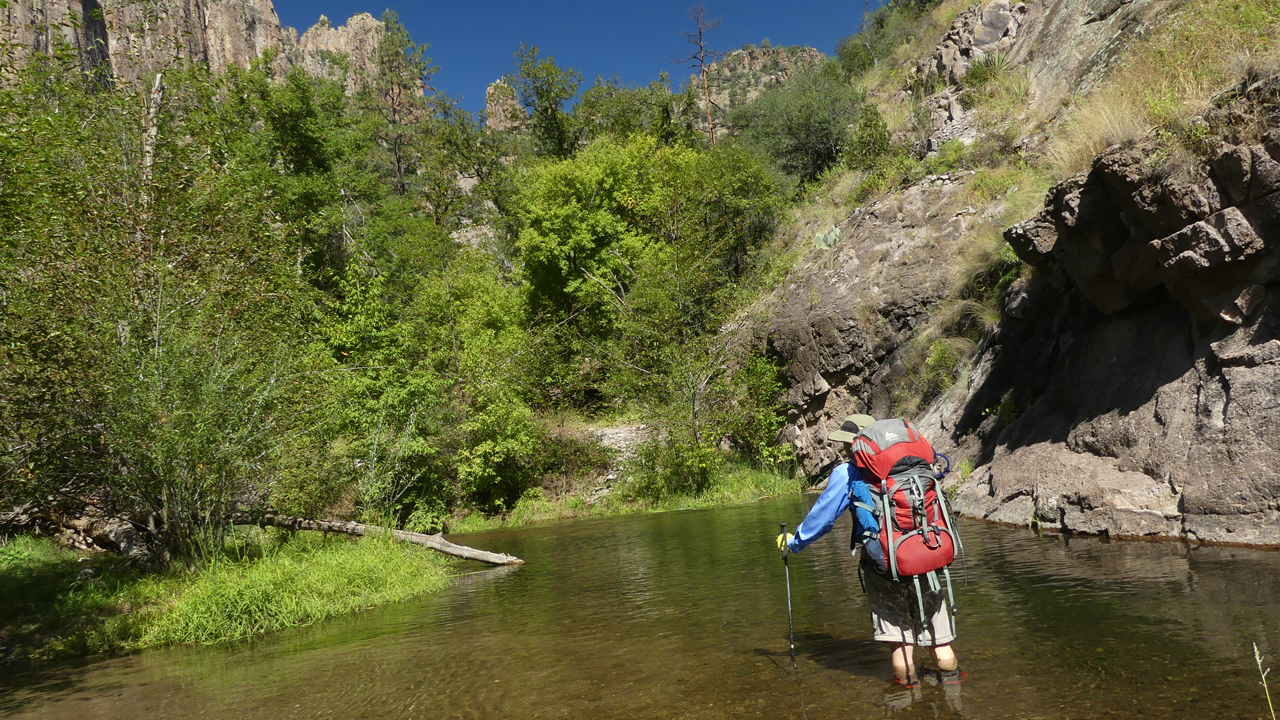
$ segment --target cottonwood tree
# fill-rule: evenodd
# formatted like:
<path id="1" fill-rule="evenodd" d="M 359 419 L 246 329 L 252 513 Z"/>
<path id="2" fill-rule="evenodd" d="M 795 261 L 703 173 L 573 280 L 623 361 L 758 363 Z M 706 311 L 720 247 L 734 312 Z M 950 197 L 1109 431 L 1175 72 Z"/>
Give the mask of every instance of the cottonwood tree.
<path id="1" fill-rule="evenodd" d="M 715 63 L 724 53 L 708 48 L 707 34 L 720 26 L 721 18 L 712 20 L 707 17 L 707 10 L 704 4 L 698 4 L 689 10 L 689 18 L 695 23 L 696 31 L 691 33 L 682 32 L 680 33 L 695 49 L 691 54 L 676 61 L 698 70 L 705 104 L 707 127 L 710 144 L 715 146 L 715 127 L 712 109 L 713 103 L 710 93 L 710 81 L 708 73 L 709 66 Z"/>

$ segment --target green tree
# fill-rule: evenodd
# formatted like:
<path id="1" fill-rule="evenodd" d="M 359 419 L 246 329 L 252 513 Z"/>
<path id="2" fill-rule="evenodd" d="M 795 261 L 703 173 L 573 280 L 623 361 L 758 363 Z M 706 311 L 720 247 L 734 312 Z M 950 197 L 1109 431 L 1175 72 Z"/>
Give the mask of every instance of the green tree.
<path id="1" fill-rule="evenodd" d="M 576 151 L 578 142 L 571 117 L 564 109 L 564 104 L 574 98 L 583 79 L 581 73 L 571 68 L 559 68 L 551 56 L 541 57 L 538 46 L 522 44 L 515 54 L 516 73 L 508 78 L 520 101 L 530 111 L 530 123 L 535 152 L 539 155 L 565 159 Z"/>
<path id="2" fill-rule="evenodd" d="M 829 63 L 805 73 L 785 84 L 769 89 L 752 103 L 734 110 L 729 115 L 729 124 L 739 135 L 741 141 L 765 154 L 783 171 L 808 182 L 838 161 L 848 139 L 848 129 L 862 104 L 863 92 L 843 81 L 837 65 Z"/>
<path id="3" fill-rule="evenodd" d="M 3 194 L 3 250 L 4 284 L 0 341 L 5 349 L 0 417 L 6 485 L 22 498 L 46 502 L 51 496 L 74 512 L 91 503 L 105 513 L 149 520 L 155 540 L 175 558 L 199 562 L 218 552 L 228 510 L 266 502 L 281 476 L 281 442 L 311 431 L 306 373 L 325 365 L 312 351 L 305 318 L 315 310 L 313 293 L 298 266 L 302 236 L 280 220 L 281 191 L 293 186 L 282 179 L 324 172 L 323 151 L 281 138 L 306 136 L 280 114 L 270 121 L 284 131 L 269 131 L 220 101 L 226 89 L 201 68 L 166 73 L 165 92 L 141 97 L 128 90 L 104 90 L 65 65 L 35 61 L 25 68 L 15 86 L 0 92 L 0 105 L 12 124 L 0 138 L 7 159 Z"/>
<path id="4" fill-rule="evenodd" d="M 585 91 L 572 113 L 580 137 L 588 142 L 602 136 L 624 139 L 634 134 L 645 133 L 651 135 L 664 144 L 678 141 L 693 142 L 693 123 L 681 122 L 675 114 L 676 98 L 672 93 L 666 72 L 659 79 L 644 87 L 625 85 L 616 77 L 607 80 L 598 76 L 592 87 Z"/>
<path id="5" fill-rule="evenodd" d="M 519 242 L 525 267 L 531 320 L 546 325 L 565 324 L 571 331 L 559 345 L 559 360 L 580 377 L 587 368 L 598 368 L 592 382 L 619 397 L 662 396 L 663 373 L 677 358 L 663 354 L 714 333 L 735 299 L 738 285 L 756 266 L 756 253 L 772 232 L 781 209 L 776 181 L 752 154 L 727 146 L 708 152 L 680 145 L 662 146 L 649 136 L 637 135 L 624 142 L 608 139 L 597 140 L 572 159 L 535 168 L 529 175 L 522 199 L 524 226 Z"/>
<path id="6" fill-rule="evenodd" d="M 381 16 L 384 28 L 375 57 L 374 71 L 370 77 L 364 78 L 363 104 L 380 118 L 373 134 L 387 157 L 394 192 L 402 195 L 408 192 L 409 179 L 420 166 L 413 152 L 415 141 L 431 111 L 425 94 L 429 87 L 430 77 L 436 70 L 426 52 L 429 46 L 415 43 L 394 12 L 388 9 Z"/>
<path id="7" fill-rule="evenodd" d="M 875 168 L 885 154 L 890 151 L 891 137 L 886 123 L 876 107 L 870 103 L 865 103 L 858 112 L 857 120 L 849 142 L 845 157 L 851 167 L 867 170 Z"/>

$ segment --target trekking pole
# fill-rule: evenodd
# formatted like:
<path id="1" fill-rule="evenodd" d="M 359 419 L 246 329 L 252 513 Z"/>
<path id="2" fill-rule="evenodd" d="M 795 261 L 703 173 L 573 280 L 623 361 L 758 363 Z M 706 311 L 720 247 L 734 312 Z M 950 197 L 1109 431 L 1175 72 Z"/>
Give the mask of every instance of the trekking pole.
<path id="1" fill-rule="evenodd" d="M 793 670 L 797 669 L 795 657 L 794 634 L 790 583 L 788 558 L 789 552 L 784 545 L 781 551 L 782 558 L 784 562 L 784 570 L 786 581 L 786 587 L 790 652 L 790 656 Z M 785 543 L 787 527 L 786 523 L 780 523 L 783 538 Z"/>

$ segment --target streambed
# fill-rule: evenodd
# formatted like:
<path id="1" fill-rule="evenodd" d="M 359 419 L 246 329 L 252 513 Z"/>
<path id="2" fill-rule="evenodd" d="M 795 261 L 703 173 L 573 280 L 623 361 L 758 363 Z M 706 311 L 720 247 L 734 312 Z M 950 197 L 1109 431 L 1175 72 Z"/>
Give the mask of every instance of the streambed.
<path id="1" fill-rule="evenodd" d="M 456 537 L 466 544 L 523 557 L 526 566 L 472 574 L 444 593 L 227 648 L 154 651 L 131 657 L 51 665 L 32 670 L 0 670 L 0 715 L 47 720 L 107 718 L 669 718 L 914 718 L 1261 718 L 1267 713 L 1250 646 L 1256 641 L 1273 666 L 1280 667 L 1280 553 L 1046 535 L 980 523 L 965 523 L 968 583 L 957 583 L 960 639 L 955 645 L 967 675 L 958 694 L 928 683 L 915 695 L 890 688 L 887 650 L 871 640 L 866 606 L 848 550 L 848 519 L 791 563 L 799 673 L 790 672 L 782 565 L 772 544 L 781 520 L 795 525 L 815 495 L 725 508 L 573 522 Z"/>

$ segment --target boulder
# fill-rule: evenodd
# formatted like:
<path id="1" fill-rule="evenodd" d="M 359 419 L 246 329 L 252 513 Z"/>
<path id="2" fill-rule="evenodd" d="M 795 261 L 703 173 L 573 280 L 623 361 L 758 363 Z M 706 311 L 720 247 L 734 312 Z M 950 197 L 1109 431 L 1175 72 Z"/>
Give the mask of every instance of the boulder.
<path id="1" fill-rule="evenodd" d="M 1223 264 L 1241 261 L 1266 251 L 1266 245 L 1238 208 L 1230 207 L 1203 220 L 1192 224 L 1169 236 L 1150 243 L 1169 279 L 1174 280 L 1188 277 Z"/>
<path id="2" fill-rule="evenodd" d="M 1040 267 L 1049 264 L 1053 258 L 1053 251 L 1058 240 L 1058 233 L 1051 212 L 1047 209 L 1028 220 L 1014 225 L 1004 231 L 1004 237 L 1019 259 L 1033 267 Z"/>
<path id="3" fill-rule="evenodd" d="M 975 482 L 960 484 L 955 495 L 957 506 L 963 513 L 998 522 L 1037 526 L 1067 532 L 1132 536 L 1177 536 L 1181 531 L 1178 493 L 1168 484 L 1156 481 L 1141 473 L 1117 469 L 1115 461 L 1084 453 L 1076 453 L 1055 443 L 1039 443 L 1007 452 L 1000 452 Z"/>
<path id="4" fill-rule="evenodd" d="M 1157 149 L 1146 142 L 1133 145 L 1114 147 L 1103 152 L 1095 161 L 1093 170 L 1097 178 L 1108 185 L 1114 200 L 1156 237 L 1164 237 L 1177 231 L 1222 209 L 1222 198 L 1216 186 L 1204 172 L 1194 169 L 1190 172 L 1165 175 L 1154 172 L 1146 160 Z"/>

